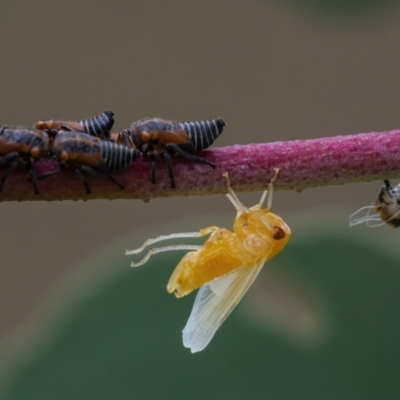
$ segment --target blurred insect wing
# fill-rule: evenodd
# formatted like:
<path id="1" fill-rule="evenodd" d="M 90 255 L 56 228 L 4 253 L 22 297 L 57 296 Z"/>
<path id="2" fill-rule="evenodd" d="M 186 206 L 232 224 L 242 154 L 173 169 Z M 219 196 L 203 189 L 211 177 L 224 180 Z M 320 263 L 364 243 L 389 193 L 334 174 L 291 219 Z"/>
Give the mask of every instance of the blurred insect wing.
<path id="1" fill-rule="evenodd" d="M 204 349 L 211 340 L 216 332 L 247 291 L 258 275 L 266 260 L 262 260 L 258 265 L 251 268 L 239 268 L 228 274 L 202 286 L 198 291 L 193 308 L 188 321 L 183 331 L 183 345 L 191 350 L 192 353 L 198 352 Z"/>
<path id="2" fill-rule="evenodd" d="M 365 206 L 361 208 L 352 214 L 350 216 L 349 222 L 349 226 L 352 227 L 359 224 L 366 223 L 368 227 L 374 227 L 384 225 L 381 218 L 380 214 L 373 212 L 377 210 L 376 207 L 372 205 L 370 206 Z"/>

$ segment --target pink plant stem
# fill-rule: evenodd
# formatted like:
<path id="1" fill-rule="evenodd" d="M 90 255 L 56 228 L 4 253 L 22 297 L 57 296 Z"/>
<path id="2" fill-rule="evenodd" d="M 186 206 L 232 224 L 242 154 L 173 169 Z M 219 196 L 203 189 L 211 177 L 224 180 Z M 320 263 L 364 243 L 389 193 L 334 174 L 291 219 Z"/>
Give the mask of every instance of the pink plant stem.
<path id="1" fill-rule="evenodd" d="M 38 181 L 39 195 L 34 195 L 32 185 L 27 180 L 27 171 L 21 167 L 9 177 L 0 196 L 3 201 L 41 200 L 136 199 L 147 201 L 156 197 L 203 195 L 219 193 L 226 193 L 226 181 L 222 176 L 222 172 L 228 172 L 234 189 L 238 191 L 258 191 L 264 189 L 273 175 L 273 168 L 280 168 L 280 173 L 275 185 L 275 189 L 293 189 L 298 191 L 312 187 L 374 180 L 387 178 L 400 177 L 400 130 L 366 133 L 317 139 L 230 146 L 223 148 L 216 148 L 197 154 L 218 166 L 215 170 L 207 165 L 188 162 L 179 157 L 173 158 L 173 168 L 177 187 L 171 190 L 165 162 L 157 159 L 156 184 L 150 183 L 150 166 L 146 160 L 138 160 L 125 170 L 110 173 L 126 187 L 122 190 L 109 180 L 86 175 L 93 194 L 87 195 L 83 185 L 72 167 L 65 168 L 61 173 Z M 34 165 L 37 176 L 57 168 L 57 163 L 51 159 L 41 159 Z"/>

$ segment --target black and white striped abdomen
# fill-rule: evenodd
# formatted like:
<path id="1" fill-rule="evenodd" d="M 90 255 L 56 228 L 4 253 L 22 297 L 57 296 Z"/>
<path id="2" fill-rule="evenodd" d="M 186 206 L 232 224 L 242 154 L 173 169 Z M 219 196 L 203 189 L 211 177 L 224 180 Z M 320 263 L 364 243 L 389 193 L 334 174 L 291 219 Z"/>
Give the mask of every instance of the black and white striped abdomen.
<path id="1" fill-rule="evenodd" d="M 213 119 L 215 120 L 199 121 L 195 121 L 181 122 L 174 124 L 174 128 L 183 129 L 188 135 L 194 147 L 194 151 L 200 151 L 205 149 L 212 145 L 213 143 L 222 132 L 225 125 L 225 122 L 221 119 Z"/>
<path id="2" fill-rule="evenodd" d="M 106 138 L 110 138 L 110 132 L 112 128 L 114 123 L 113 112 L 108 109 L 101 114 L 95 117 L 86 119 L 79 121 L 79 123 L 82 127 L 85 133 L 97 137 Z"/>
<path id="3" fill-rule="evenodd" d="M 112 142 L 113 141 L 102 140 L 99 145 L 101 156 L 102 154 L 105 164 L 108 166 L 109 170 L 118 170 L 126 168 L 131 164 L 139 157 L 141 153 L 136 149 L 129 148 L 129 147 Z"/>

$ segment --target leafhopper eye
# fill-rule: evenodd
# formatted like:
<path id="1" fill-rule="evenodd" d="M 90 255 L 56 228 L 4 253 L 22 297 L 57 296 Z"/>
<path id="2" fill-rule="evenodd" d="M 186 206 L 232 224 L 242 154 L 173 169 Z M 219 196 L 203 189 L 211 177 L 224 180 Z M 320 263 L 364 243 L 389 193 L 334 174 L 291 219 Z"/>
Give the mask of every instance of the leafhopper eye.
<path id="1" fill-rule="evenodd" d="M 277 226 L 274 227 L 274 231 L 273 238 L 276 240 L 280 240 L 286 237 L 285 233 L 283 229 Z"/>

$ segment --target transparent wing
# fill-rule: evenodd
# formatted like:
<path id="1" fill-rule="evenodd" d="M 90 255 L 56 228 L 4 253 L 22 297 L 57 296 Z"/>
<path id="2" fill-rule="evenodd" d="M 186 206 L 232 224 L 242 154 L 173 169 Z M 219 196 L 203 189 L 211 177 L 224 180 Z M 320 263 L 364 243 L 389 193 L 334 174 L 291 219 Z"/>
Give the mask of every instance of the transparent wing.
<path id="1" fill-rule="evenodd" d="M 190 348 L 192 353 L 201 351 L 207 346 L 218 329 L 247 291 L 263 267 L 265 260 L 262 260 L 258 265 L 251 268 L 240 268 L 208 284 L 203 285 L 198 291 L 193 308 L 188 321 L 183 331 L 183 346 Z"/>
<path id="2" fill-rule="evenodd" d="M 366 206 L 361 208 L 354 213 L 350 216 L 349 223 L 350 227 L 363 223 L 367 223 L 368 227 L 372 227 L 384 225 L 384 223 L 381 218 L 379 214 L 374 214 L 373 211 L 375 211 L 375 206 Z"/>

